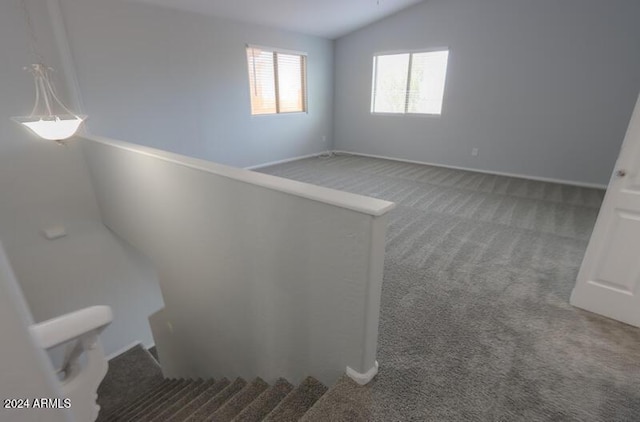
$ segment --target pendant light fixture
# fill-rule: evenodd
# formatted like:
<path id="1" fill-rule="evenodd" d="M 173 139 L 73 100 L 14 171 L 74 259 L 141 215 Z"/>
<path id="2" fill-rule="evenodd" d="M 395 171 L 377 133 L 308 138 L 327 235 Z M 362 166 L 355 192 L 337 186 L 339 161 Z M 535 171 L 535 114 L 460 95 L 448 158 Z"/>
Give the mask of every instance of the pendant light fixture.
<path id="1" fill-rule="evenodd" d="M 60 142 L 73 136 L 86 117 L 75 113 L 68 109 L 59 98 L 52 82 L 50 73 L 53 69 L 43 64 L 42 58 L 36 51 L 37 41 L 29 13 L 24 0 L 21 0 L 21 4 L 30 34 L 30 45 L 32 54 L 36 57 L 37 63 L 25 68 L 33 74 L 35 85 L 35 103 L 30 116 L 12 117 L 13 120 L 27 127 L 38 136 L 44 139 Z"/>

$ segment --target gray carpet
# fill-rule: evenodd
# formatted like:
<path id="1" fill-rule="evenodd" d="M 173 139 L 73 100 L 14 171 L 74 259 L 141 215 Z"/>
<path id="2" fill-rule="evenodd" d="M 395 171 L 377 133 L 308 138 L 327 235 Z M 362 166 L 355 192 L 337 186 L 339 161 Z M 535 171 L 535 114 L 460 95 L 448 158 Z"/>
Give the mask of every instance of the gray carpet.
<path id="1" fill-rule="evenodd" d="M 567 303 L 603 196 L 603 191 L 354 156 L 340 156 L 332 158 L 312 158 L 260 170 L 266 173 L 397 202 L 398 207 L 391 213 L 382 297 L 379 353 L 380 373 L 366 389 L 344 388 L 342 394 L 355 399 L 342 401 L 353 407 L 356 401 L 366 408 L 356 412 L 345 407 L 341 421 L 364 411 L 374 421 L 640 421 L 640 330 L 573 308 Z"/>
<path id="2" fill-rule="evenodd" d="M 156 360 L 142 346 L 138 345 L 117 357 L 109 361 L 109 369 L 97 392 L 98 396 L 97 402 L 100 407 L 100 417 L 122 408 L 129 400 L 144 393 L 163 380 L 161 369 Z"/>
<path id="3" fill-rule="evenodd" d="M 307 411 L 312 408 L 315 403 L 327 390 L 325 386 L 313 377 L 307 377 L 300 385 L 283 399 L 262 421 L 265 422 L 293 422 L 297 421 L 304 416 Z"/>

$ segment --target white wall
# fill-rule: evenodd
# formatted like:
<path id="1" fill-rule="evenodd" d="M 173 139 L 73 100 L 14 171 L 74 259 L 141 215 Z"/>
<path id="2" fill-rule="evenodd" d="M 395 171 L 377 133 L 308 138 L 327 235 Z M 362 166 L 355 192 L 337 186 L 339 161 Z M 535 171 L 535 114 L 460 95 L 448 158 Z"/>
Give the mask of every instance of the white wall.
<path id="1" fill-rule="evenodd" d="M 243 167 L 324 151 L 330 148 L 332 135 L 333 43 L 329 40 L 153 6 L 129 1 L 62 0 L 63 9 L 84 102 L 91 119 L 89 123 L 92 133 L 218 162 Z M 247 43 L 308 52 L 309 114 L 251 117 L 245 47 Z"/>
<path id="2" fill-rule="evenodd" d="M 120 241 L 102 225 L 86 167 L 77 141 L 65 147 L 37 139 L 8 117 L 29 114 L 33 105 L 33 78 L 21 68 L 35 61 L 29 54 L 28 33 L 18 0 L 0 2 L 0 169 L 0 236 L 36 321 L 42 321 L 86 306 L 104 304 L 112 306 L 116 319 L 102 336 L 105 352 L 110 354 L 135 341 L 153 342 L 146 317 L 162 306 L 157 279 L 148 263 Z M 60 70 L 61 66 L 52 39 L 52 32 L 45 2 L 29 0 L 28 5 L 37 30 L 38 46 L 47 63 Z M 42 228 L 60 224 L 66 227 L 69 236 L 55 241 L 46 240 L 39 232 Z M 58 71 L 56 79 L 59 90 L 64 91 L 63 79 Z"/>
<path id="3" fill-rule="evenodd" d="M 190 158 L 112 140 L 90 141 L 83 143 L 105 223 L 117 233 L 150 257 L 157 268 L 166 307 L 152 322 L 164 375 L 171 377 L 262 377 L 270 382 L 281 376 L 297 383 L 310 374 L 329 384 L 343 374 L 347 366 L 360 373 L 368 372 L 375 363 L 387 219 L 392 203 Z"/>
<path id="4" fill-rule="evenodd" d="M 340 39 L 336 40 L 335 111 L 334 147 L 338 149 L 449 165 L 606 185 L 619 150 L 640 86 L 640 3 L 636 0 L 603 0 L 586 2 L 581 0 L 429 0 Z M 370 111 L 372 57 L 374 53 L 402 49 L 428 49 L 448 46 L 450 54 L 442 117 L 371 116 Z M 471 148 L 479 148 L 479 157 L 471 157 Z"/>
<path id="5" fill-rule="evenodd" d="M 32 408 L 24 409 L 5 408 L 4 399 L 30 399 L 46 397 L 51 398 L 64 398 L 59 384 L 43 350 L 38 348 L 28 330 L 33 321 L 17 282 L 5 255 L 2 245 L 0 243 L 0 329 L 3 339 L 0 349 L 0 395 L 4 404 L 0 409 L 0 420 L 16 422 L 31 422 L 37 420 L 45 420 L 53 422 L 72 421 L 69 410 L 37 409 Z"/>

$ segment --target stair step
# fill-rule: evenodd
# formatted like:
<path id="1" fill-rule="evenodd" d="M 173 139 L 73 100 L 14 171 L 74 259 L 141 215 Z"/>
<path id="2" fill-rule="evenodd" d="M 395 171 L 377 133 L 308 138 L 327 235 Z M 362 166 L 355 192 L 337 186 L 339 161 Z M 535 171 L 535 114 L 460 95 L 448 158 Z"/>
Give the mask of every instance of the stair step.
<path id="1" fill-rule="evenodd" d="M 212 415 L 207 420 L 207 422 L 229 422 L 247 406 L 257 398 L 260 394 L 266 390 L 269 386 L 265 381 L 260 378 L 257 378 L 246 386 L 225 403 Z"/>
<path id="2" fill-rule="evenodd" d="M 327 390 L 327 387 L 313 377 L 307 377 L 301 384 L 287 395 L 280 403 L 263 421 L 266 422 L 281 422 L 298 421 L 314 404 Z"/>
<path id="3" fill-rule="evenodd" d="M 168 417 L 167 422 L 181 422 L 187 418 L 207 402 L 227 387 L 230 383 L 229 379 L 223 378 L 196 397 L 173 415 Z"/>
<path id="4" fill-rule="evenodd" d="M 104 419 L 106 422 L 119 421 L 124 421 L 123 416 L 127 415 L 145 403 L 151 400 L 154 400 L 165 395 L 169 391 L 182 382 L 182 380 L 174 379 L 170 379 L 161 386 L 145 396 L 144 394 L 137 398 L 131 403 L 122 408 L 111 413 L 108 418 Z"/>
<path id="5" fill-rule="evenodd" d="M 270 413 L 280 402 L 285 397 L 293 390 L 293 386 L 287 381 L 281 378 L 276 383 L 261 394 L 237 415 L 233 420 L 233 422 L 257 422 L 262 421 L 264 417 Z"/>
<path id="6" fill-rule="evenodd" d="M 238 378 L 195 411 L 189 418 L 185 419 L 185 422 L 202 422 L 204 421 L 237 393 L 244 388 L 247 383 L 243 378 Z"/>
<path id="7" fill-rule="evenodd" d="M 187 384 L 187 380 L 177 380 L 177 382 L 173 384 L 154 397 L 143 401 L 136 406 L 133 407 L 124 412 L 120 412 L 108 420 L 108 422 L 127 422 L 134 420 L 132 416 L 139 414 L 143 410 L 148 408 L 157 403 L 162 402 L 165 398 L 170 396 L 181 389 Z"/>
<path id="8" fill-rule="evenodd" d="M 103 416 L 116 414 L 129 404 L 133 398 L 137 397 L 141 394 L 150 391 L 158 381 L 163 381 L 161 369 L 144 348 L 139 344 L 111 359 L 108 364 L 109 368 L 102 382 L 97 390 L 98 397 L 97 404 L 101 406 Z"/>
<path id="9" fill-rule="evenodd" d="M 101 410 L 98 417 L 97 422 L 105 421 L 117 414 L 125 412 L 140 404 L 142 401 L 161 393 L 163 389 L 168 388 L 168 386 L 177 383 L 179 380 L 169 379 L 162 379 L 161 381 L 151 387 L 146 391 L 140 394 L 133 399 L 129 401 L 122 407 L 114 409 L 107 413 L 105 413 Z"/>
<path id="10" fill-rule="evenodd" d="M 174 404 L 181 401 L 184 398 L 189 396 L 195 390 L 199 389 L 205 382 L 201 380 L 195 381 L 190 381 L 185 388 L 177 392 L 172 396 L 168 398 L 163 402 L 152 408 L 147 410 L 138 420 L 141 422 L 148 422 L 154 419 L 158 415 L 166 410 Z"/>
<path id="11" fill-rule="evenodd" d="M 212 380 L 203 382 L 191 389 L 181 398 L 173 402 L 168 402 L 168 406 L 166 406 L 152 418 L 147 419 L 156 422 L 165 422 L 173 415 L 178 412 L 188 404 L 195 398 L 215 384 L 215 380 Z"/>
<path id="12" fill-rule="evenodd" d="M 365 422 L 373 419 L 370 411 L 372 403 L 371 391 L 369 387 L 359 385 L 344 374 L 315 404 L 300 420 L 300 422 L 348 421 L 353 422 Z"/>
<path id="13" fill-rule="evenodd" d="M 168 394 L 163 397 L 156 400 L 151 403 L 149 403 L 130 415 L 131 419 L 137 421 L 141 419 L 146 415 L 150 413 L 155 411 L 158 407 L 162 406 L 169 401 L 173 400 L 173 398 L 177 396 L 181 396 L 184 392 L 188 390 L 192 384 L 193 380 L 184 380 L 184 382 L 174 389 Z"/>

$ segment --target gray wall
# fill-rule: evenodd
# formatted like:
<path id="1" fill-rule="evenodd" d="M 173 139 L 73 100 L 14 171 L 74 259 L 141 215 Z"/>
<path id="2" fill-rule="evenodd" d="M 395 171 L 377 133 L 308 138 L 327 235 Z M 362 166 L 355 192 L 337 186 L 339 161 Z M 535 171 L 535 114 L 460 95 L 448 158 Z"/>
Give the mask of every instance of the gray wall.
<path id="1" fill-rule="evenodd" d="M 640 88 L 640 3 L 636 0 L 606 0 L 594 1 L 572 0 L 429 0 L 336 41 L 335 107 L 334 146 L 338 149 L 485 170 L 600 184 L 607 183 Z M 370 110 L 372 56 L 376 52 L 403 49 L 450 47 L 449 65 L 442 117 L 372 116 Z M 479 157 L 471 157 L 471 148 L 479 148 Z"/>
<path id="2" fill-rule="evenodd" d="M 91 117 L 89 124 L 92 133 L 236 166 L 247 166 L 319 152 L 330 148 L 332 132 L 333 43 L 328 40 L 148 5 L 125 1 L 63 0 L 62 5 L 86 110 Z M 309 114 L 251 117 L 245 47 L 249 43 L 308 52 L 308 74 Z"/>
<path id="3" fill-rule="evenodd" d="M 114 308 L 115 320 L 102 336 L 106 354 L 110 354 L 135 341 L 153 342 L 146 317 L 163 305 L 156 278 L 149 264 L 119 241 L 103 226 L 89 179 L 89 175 L 78 144 L 72 141 L 66 148 L 38 139 L 21 126 L 10 120 L 10 116 L 29 114 L 33 105 L 34 92 L 32 76 L 21 68 L 35 61 L 29 54 L 27 29 L 18 0 L 11 0 L 0 4 L 0 236 L 36 321 L 41 321 L 87 306 L 105 304 Z M 44 54 L 46 63 L 56 68 L 56 82 L 60 91 L 65 91 L 60 72 L 61 68 L 53 41 L 46 4 L 39 0 L 28 3 L 37 32 L 39 50 Z M 45 240 L 40 229 L 59 224 L 66 227 L 69 236 L 55 241 Z"/>

